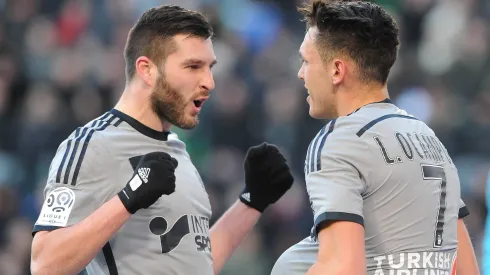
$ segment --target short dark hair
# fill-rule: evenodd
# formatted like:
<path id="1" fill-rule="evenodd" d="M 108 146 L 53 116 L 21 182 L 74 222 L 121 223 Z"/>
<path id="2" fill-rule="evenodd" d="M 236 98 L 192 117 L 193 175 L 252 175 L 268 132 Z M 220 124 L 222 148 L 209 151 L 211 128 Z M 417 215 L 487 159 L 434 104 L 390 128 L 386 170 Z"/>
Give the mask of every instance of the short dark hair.
<path id="1" fill-rule="evenodd" d="M 135 70 L 135 62 L 141 56 L 146 56 L 155 62 L 159 62 L 176 49 L 171 40 L 175 35 L 182 34 L 198 37 L 205 39 L 213 37 L 213 29 L 209 21 L 199 12 L 188 10 L 178 6 L 172 5 L 163 5 L 149 9 L 144 13 L 130 30 L 128 36 L 124 51 L 124 56 L 126 63 L 126 76 L 128 81 L 134 76 Z"/>
<path id="2" fill-rule="evenodd" d="M 390 70 L 396 60 L 400 43 L 399 38 L 399 30 L 395 21 L 382 7 L 366 1 L 338 0 L 314 0 L 298 9 L 309 27 L 317 27 L 319 31 L 316 44 L 324 61 L 331 61 L 334 54 L 344 54 L 357 63 L 360 79 L 367 82 L 375 81 L 386 84 Z"/>

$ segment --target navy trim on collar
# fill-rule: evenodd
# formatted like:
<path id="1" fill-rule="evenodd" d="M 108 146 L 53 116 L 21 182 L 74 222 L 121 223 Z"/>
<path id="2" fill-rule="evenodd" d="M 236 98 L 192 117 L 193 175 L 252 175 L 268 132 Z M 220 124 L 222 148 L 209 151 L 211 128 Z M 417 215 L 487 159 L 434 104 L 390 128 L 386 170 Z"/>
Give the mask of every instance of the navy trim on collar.
<path id="1" fill-rule="evenodd" d="M 369 103 L 360 107 L 351 113 L 346 116 L 348 116 L 352 114 L 357 112 L 358 111 L 362 108 L 369 105 L 383 103 L 394 104 L 392 100 L 389 98 L 387 98 L 381 101 Z"/>
<path id="2" fill-rule="evenodd" d="M 120 111 L 115 109 L 111 109 L 110 112 L 111 113 L 116 116 L 123 120 L 131 126 L 137 131 L 144 135 L 157 140 L 166 141 L 168 140 L 168 136 L 171 132 L 163 132 L 157 131 L 143 124 L 135 119 Z"/>

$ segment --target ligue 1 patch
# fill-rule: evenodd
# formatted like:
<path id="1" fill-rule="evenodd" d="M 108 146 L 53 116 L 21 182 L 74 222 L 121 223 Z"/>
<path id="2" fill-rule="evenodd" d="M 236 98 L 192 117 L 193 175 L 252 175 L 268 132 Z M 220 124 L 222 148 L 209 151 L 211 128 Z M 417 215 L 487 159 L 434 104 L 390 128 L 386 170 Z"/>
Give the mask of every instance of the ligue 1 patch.
<path id="1" fill-rule="evenodd" d="M 48 194 L 47 198 L 44 203 L 40 214 L 38 219 L 35 225 L 52 226 L 56 226 L 63 227 L 67 225 L 68 219 L 71 212 L 73 208 L 75 201 L 75 193 L 70 189 L 66 187 L 61 187 L 55 189 Z"/>

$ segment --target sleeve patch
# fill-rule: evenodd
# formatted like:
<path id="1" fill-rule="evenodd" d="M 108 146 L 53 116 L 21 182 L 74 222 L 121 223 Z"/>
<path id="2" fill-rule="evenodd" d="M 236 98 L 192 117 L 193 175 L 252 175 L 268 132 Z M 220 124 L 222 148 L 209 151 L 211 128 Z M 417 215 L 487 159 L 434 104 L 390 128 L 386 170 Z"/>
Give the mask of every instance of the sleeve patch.
<path id="1" fill-rule="evenodd" d="M 73 208 L 75 201 L 75 193 L 70 189 L 66 187 L 61 187 L 55 189 L 48 194 L 47 198 L 44 203 L 40 214 L 38 219 L 35 225 L 46 226 L 55 226 L 62 227 L 66 226 L 71 212 Z"/>

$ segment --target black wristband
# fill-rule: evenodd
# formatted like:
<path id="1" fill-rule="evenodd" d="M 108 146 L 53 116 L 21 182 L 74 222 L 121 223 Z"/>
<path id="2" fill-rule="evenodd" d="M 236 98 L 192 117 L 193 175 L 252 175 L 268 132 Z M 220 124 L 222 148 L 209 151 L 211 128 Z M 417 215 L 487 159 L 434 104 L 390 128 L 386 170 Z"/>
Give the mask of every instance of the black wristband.
<path id="1" fill-rule="evenodd" d="M 136 208 L 135 210 L 135 205 L 129 197 L 124 188 L 118 194 L 118 196 L 124 206 L 129 213 L 134 214 L 137 210 Z"/>

